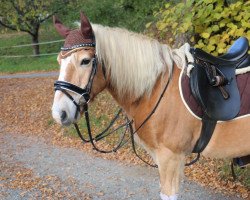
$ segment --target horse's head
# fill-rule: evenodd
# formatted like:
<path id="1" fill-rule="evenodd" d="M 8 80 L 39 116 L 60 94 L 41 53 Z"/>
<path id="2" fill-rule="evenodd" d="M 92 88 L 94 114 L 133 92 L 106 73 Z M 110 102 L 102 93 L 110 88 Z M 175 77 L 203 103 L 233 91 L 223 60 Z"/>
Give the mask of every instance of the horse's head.
<path id="1" fill-rule="evenodd" d="M 105 87 L 105 80 L 103 77 L 102 70 L 96 70 L 100 67 L 97 61 L 95 50 L 95 37 L 90 23 L 86 16 L 81 12 L 81 25 L 79 29 L 71 30 L 63 25 L 60 20 L 54 17 L 54 25 L 56 29 L 65 39 L 64 47 L 63 45 L 57 59 L 60 66 L 60 73 L 58 81 L 55 82 L 55 93 L 52 111 L 53 118 L 59 123 L 63 125 L 69 125 L 75 122 L 80 118 L 80 114 L 87 103 L 91 99 Z"/>

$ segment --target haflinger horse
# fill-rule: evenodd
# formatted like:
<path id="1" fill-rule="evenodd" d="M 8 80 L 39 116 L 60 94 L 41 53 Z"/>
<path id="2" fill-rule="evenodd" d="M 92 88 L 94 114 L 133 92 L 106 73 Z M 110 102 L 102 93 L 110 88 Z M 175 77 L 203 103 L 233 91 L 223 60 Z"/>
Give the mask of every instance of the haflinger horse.
<path id="1" fill-rule="evenodd" d="M 129 119 L 133 121 L 133 129 L 136 130 L 143 123 L 142 127 L 135 133 L 136 139 L 150 154 L 158 166 L 161 190 L 160 194 L 161 200 L 177 199 L 181 176 L 183 172 L 185 161 L 185 156 L 191 153 L 200 135 L 202 125 L 201 120 L 193 116 L 185 106 L 180 95 L 179 78 L 188 65 L 184 48 L 172 49 L 168 46 L 146 36 L 128 31 L 124 29 L 105 27 L 101 25 L 91 24 L 85 15 L 81 12 L 81 24 L 79 29 L 72 30 L 64 26 L 58 18 L 54 17 L 54 25 L 58 32 L 66 39 L 57 59 L 60 66 L 60 72 L 56 88 L 52 110 L 53 118 L 60 124 L 67 126 L 78 121 L 83 110 L 82 106 L 86 104 L 102 91 L 106 89 L 126 113 Z M 250 154 L 250 120 L 248 115 L 237 119 L 217 124 L 210 142 L 202 153 L 205 156 L 216 158 L 232 158 Z M 144 124 L 144 122 L 154 108 L 161 95 L 162 99 L 152 115 Z"/>

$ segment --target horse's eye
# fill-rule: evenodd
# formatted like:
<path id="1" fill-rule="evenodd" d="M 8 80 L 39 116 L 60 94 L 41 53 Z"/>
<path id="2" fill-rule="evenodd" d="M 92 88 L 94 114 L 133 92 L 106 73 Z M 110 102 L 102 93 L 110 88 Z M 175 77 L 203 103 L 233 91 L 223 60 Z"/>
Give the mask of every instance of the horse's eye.
<path id="1" fill-rule="evenodd" d="M 90 63 L 90 59 L 85 59 L 87 58 L 83 59 L 81 62 L 81 65 L 86 65 Z"/>

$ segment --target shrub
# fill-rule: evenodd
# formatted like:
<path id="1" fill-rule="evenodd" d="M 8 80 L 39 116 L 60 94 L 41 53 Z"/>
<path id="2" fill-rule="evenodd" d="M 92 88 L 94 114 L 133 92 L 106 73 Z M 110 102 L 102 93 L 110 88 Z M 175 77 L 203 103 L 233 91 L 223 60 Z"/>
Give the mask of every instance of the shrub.
<path id="1" fill-rule="evenodd" d="M 229 45 L 240 36 L 244 36 L 250 39 L 250 2 L 242 0 L 230 3 L 232 1 L 214 0 L 187 0 L 186 3 L 166 3 L 155 15 L 157 18 L 156 26 L 158 35 L 162 38 L 169 36 L 169 38 L 165 38 L 169 44 L 173 45 L 176 40 L 184 35 L 188 42 L 195 44 L 195 46 L 213 54 L 216 55 L 224 53 Z"/>

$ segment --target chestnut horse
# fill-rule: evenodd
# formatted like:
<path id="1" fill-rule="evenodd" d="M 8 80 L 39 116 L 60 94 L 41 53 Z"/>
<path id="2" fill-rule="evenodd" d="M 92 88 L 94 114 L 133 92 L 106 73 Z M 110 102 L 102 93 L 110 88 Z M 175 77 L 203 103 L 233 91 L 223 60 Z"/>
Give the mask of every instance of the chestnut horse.
<path id="1" fill-rule="evenodd" d="M 153 115 L 135 134 L 137 140 L 150 154 L 158 166 L 160 177 L 161 199 L 177 199 L 179 185 L 185 162 L 185 156 L 191 153 L 200 135 L 201 121 L 193 116 L 187 109 L 182 101 L 178 82 L 180 75 L 187 65 L 183 48 L 173 50 L 164 44 L 160 44 L 157 40 L 119 28 L 112 28 L 99 25 L 91 25 L 85 15 L 81 13 L 81 25 L 79 29 L 71 30 L 63 25 L 58 19 L 54 17 L 54 25 L 59 33 L 66 38 L 64 46 L 58 57 L 60 68 L 59 82 L 72 84 L 82 91 L 83 95 L 65 88 L 60 90 L 56 90 L 52 110 L 53 118 L 62 125 L 69 125 L 78 121 L 81 115 L 83 105 L 105 89 L 109 92 L 126 113 L 129 119 L 133 120 L 133 127 L 135 131 L 144 121 L 152 111 L 160 97 L 169 80 L 169 85 Z M 213 135 L 208 145 L 202 155 L 217 158 L 231 158 L 250 154 L 250 119 L 248 115 L 237 119 L 217 124 Z M 93 72 L 94 63 L 96 63 L 96 71 Z M 91 94 L 86 95 L 87 91 Z"/>

